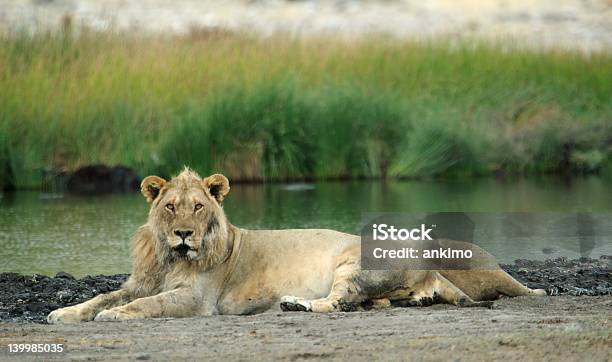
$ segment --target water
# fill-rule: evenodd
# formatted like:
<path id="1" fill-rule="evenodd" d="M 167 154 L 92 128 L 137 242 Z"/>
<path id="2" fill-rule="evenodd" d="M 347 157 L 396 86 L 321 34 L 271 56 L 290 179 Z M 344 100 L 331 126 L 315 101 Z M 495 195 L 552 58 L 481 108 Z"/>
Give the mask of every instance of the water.
<path id="1" fill-rule="evenodd" d="M 230 221 L 235 225 L 246 228 L 329 228 L 352 233 L 359 233 L 362 212 L 426 212 L 449 211 L 482 212 L 612 212 L 612 194 L 609 180 L 598 177 L 572 179 L 540 178 L 507 180 L 487 179 L 445 182 L 441 181 L 338 182 L 306 184 L 233 185 L 224 207 Z M 61 270 L 78 276 L 129 272 L 131 267 L 129 239 L 136 229 L 146 221 L 147 204 L 139 194 L 84 198 L 65 195 L 35 192 L 19 192 L 2 195 L 0 199 L 0 271 L 9 271 L 52 275 Z M 609 240 L 598 240 L 586 252 L 575 245 L 553 240 L 531 240 L 510 245 L 494 237 L 478 243 L 497 257 L 500 262 L 510 262 L 517 258 L 541 259 L 560 256 L 576 257 L 582 255 L 594 257 L 604 254 L 612 254 L 612 245 Z"/>

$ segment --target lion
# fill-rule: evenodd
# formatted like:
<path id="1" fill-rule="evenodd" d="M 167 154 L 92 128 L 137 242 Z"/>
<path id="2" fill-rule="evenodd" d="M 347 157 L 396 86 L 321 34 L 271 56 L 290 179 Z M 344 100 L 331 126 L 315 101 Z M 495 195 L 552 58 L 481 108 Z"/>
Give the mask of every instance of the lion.
<path id="1" fill-rule="evenodd" d="M 248 230 L 231 225 L 221 206 L 230 189 L 229 180 L 219 173 L 203 178 L 187 168 L 169 181 L 157 176 L 148 176 L 141 182 L 141 192 L 150 206 L 148 220 L 133 236 L 133 271 L 119 290 L 99 295 L 84 303 L 52 311 L 47 318 L 48 323 L 73 323 L 87 321 L 117 321 L 149 318 L 203 316 L 222 314 L 243 315 L 259 313 L 270 309 L 324 313 L 369 307 L 416 306 L 428 305 L 434 302 L 449 303 L 461 307 L 490 306 L 492 300 L 501 296 L 545 295 L 545 291 L 528 289 L 498 267 L 494 270 L 398 270 L 374 271 L 361 269 L 360 236 L 324 229 Z M 483 251 L 484 258 L 492 256 Z"/>

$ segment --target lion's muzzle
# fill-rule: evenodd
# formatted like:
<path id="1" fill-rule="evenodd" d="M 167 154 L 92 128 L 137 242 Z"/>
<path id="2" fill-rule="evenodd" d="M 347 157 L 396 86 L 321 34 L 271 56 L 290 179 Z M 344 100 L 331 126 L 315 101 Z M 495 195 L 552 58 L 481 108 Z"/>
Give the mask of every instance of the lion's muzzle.
<path id="1" fill-rule="evenodd" d="M 175 251 L 181 256 L 183 257 L 186 256 L 189 251 L 192 250 L 194 250 L 187 245 L 188 244 L 183 243 L 173 249 Z"/>
<path id="2" fill-rule="evenodd" d="M 193 230 L 180 230 L 176 229 L 178 230 L 174 230 L 174 234 L 179 237 L 183 240 L 183 243 L 189 236 L 193 235 Z"/>
<path id="3" fill-rule="evenodd" d="M 197 247 L 194 245 L 192 245 L 192 238 L 194 231 L 190 229 L 173 229 L 173 234 L 179 238 L 175 239 L 178 243 L 172 246 L 172 250 L 178 254 L 179 256 L 184 257 L 189 256 L 189 251 L 197 252 Z"/>

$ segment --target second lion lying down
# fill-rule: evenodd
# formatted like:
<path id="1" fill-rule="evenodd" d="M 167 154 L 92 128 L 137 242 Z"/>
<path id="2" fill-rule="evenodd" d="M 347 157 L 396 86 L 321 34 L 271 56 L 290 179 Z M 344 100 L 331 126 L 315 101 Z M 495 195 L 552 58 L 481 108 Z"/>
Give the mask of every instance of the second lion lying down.
<path id="1" fill-rule="evenodd" d="M 84 303 L 56 310 L 47 317 L 48 323 L 67 323 L 93 320 L 102 321 L 223 314 L 252 314 L 275 308 L 292 311 L 329 312 L 354 309 L 360 306 L 425 305 L 435 300 L 460 306 L 486 306 L 500 296 L 545 295 L 545 291 L 526 288 L 501 269 L 483 270 L 431 270 L 367 271 L 360 268 L 360 237 L 330 230 L 247 230 L 236 227 L 228 222 L 221 205 L 230 188 L 226 176 L 216 174 L 203 179 L 186 168 L 181 174 L 169 181 L 151 175 L 143 180 L 141 190 L 150 206 L 148 222 L 138 230 L 133 241 L 133 272 L 120 290 L 100 295 Z M 479 249 L 482 257 L 491 258 L 490 254 Z"/>

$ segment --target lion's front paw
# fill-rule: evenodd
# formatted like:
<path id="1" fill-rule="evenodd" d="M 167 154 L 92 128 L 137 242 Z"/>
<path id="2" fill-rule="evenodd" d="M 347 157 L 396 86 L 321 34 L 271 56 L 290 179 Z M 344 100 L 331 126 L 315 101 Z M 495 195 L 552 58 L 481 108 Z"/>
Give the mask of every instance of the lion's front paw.
<path id="1" fill-rule="evenodd" d="M 119 309 L 104 310 L 97 314 L 94 321 L 122 321 L 126 320 L 137 319 L 135 316 L 128 313 Z"/>
<path id="2" fill-rule="evenodd" d="M 67 324 L 83 322 L 90 320 L 88 317 L 81 314 L 75 308 L 71 307 L 67 307 L 52 311 L 47 317 L 47 322 L 50 324 Z"/>
<path id="3" fill-rule="evenodd" d="M 312 312 L 312 307 L 311 302 L 307 300 L 293 296 L 285 296 L 281 298 L 280 304 L 281 310 L 286 311 L 295 311 Z"/>

